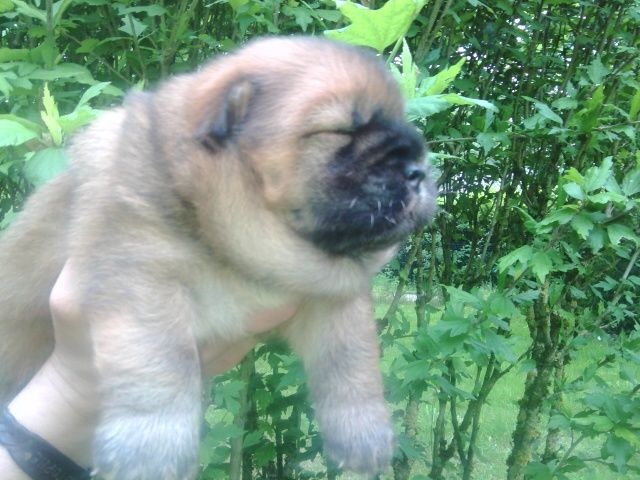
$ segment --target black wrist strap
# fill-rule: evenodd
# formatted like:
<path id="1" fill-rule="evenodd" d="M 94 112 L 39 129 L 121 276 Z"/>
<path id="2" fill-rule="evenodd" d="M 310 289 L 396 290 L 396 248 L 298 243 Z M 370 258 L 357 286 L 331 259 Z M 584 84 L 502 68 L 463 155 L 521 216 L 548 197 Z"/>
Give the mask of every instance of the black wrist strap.
<path id="1" fill-rule="evenodd" d="M 6 407 L 0 411 L 0 445 L 5 448 L 15 463 L 29 476 L 34 480 L 84 480 L 92 478 L 90 470 L 82 468 L 39 436 L 29 431 L 16 420 Z"/>

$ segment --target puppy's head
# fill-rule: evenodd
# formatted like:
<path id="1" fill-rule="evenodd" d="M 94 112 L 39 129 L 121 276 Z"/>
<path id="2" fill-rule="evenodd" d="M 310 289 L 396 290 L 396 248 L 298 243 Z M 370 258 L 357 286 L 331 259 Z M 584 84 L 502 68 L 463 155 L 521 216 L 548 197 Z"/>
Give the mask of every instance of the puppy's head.
<path id="1" fill-rule="evenodd" d="M 214 63 L 202 72 L 192 108 L 197 140 L 208 154 L 223 161 L 236 160 L 249 175 L 253 190 L 259 191 L 262 206 L 275 214 L 296 234 L 326 252 L 341 255 L 356 255 L 389 247 L 426 222 L 433 214 L 435 203 L 435 187 L 429 175 L 422 138 L 405 120 L 401 93 L 382 63 L 371 52 L 322 39 L 304 38 L 275 38 L 255 42 L 236 53 Z"/>

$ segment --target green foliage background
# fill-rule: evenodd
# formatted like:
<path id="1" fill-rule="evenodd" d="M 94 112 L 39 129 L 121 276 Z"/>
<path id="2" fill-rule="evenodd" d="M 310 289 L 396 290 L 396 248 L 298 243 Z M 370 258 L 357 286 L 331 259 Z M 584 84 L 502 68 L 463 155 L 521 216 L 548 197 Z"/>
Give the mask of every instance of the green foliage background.
<path id="1" fill-rule="evenodd" d="M 640 337 L 638 295 L 640 156 L 637 146 L 640 105 L 640 3 L 636 0 L 529 1 L 411 0 L 367 1 L 363 8 L 348 2 L 286 0 L 189 0 L 150 2 L 91 0 L 0 0 L 0 221 L 8 225 L 30 191 L 62 169 L 67 161 L 63 149 L 69 135 L 96 117 L 100 110 L 119 103 L 125 90 L 149 87 L 168 75 L 194 69 L 212 55 L 220 54 L 257 35 L 301 33 L 323 35 L 375 48 L 395 74 L 407 97 L 407 115 L 424 132 L 441 184 L 441 210 L 433 225 L 415 235 L 375 285 L 387 394 L 397 426 L 398 448 L 392 470 L 382 477 L 398 479 L 450 478 L 567 479 L 640 477 Z M 348 478 L 320 458 L 321 442 L 305 394 L 304 375 L 297 360 L 282 345 L 262 345 L 235 370 L 214 380 L 205 419 L 201 478 Z"/>

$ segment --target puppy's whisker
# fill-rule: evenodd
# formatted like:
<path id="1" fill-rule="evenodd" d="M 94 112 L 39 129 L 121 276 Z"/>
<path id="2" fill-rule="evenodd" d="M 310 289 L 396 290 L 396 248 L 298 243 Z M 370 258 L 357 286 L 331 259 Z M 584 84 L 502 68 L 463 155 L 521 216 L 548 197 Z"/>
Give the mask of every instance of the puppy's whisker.
<path id="1" fill-rule="evenodd" d="M 388 216 L 384 216 L 385 219 L 390 223 L 394 225 L 397 225 L 397 221 L 394 219 Z"/>
<path id="2" fill-rule="evenodd" d="M 406 209 L 406 205 L 404 201 L 402 200 L 400 200 L 400 202 L 402 206 L 403 210 Z"/>
<path id="3" fill-rule="evenodd" d="M 351 201 L 349 207 L 349 209 L 352 209 L 356 204 L 358 199 L 356 198 L 358 197 L 354 197 Z"/>
<path id="4" fill-rule="evenodd" d="M 378 214 L 382 213 L 381 212 L 381 201 L 379 200 L 377 200 L 377 204 Z"/>
<path id="5" fill-rule="evenodd" d="M 370 227 L 373 228 L 375 222 L 375 218 L 373 213 L 371 213 L 370 216 Z"/>

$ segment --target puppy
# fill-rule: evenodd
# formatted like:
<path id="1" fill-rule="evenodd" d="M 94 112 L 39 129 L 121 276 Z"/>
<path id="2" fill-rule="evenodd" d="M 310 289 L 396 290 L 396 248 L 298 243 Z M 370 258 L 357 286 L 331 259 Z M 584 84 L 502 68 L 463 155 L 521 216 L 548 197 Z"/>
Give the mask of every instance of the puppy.
<path id="1" fill-rule="evenodd" d="M 196 73 L 171 79 L 152 93 L 130 93 L 123 106 L 104 114 L 71 143 L 69 169 L 32 195 L 20 217 L 0 239 L 0 398 L 5 404 L 45 361 L 53 346 L 48 296 L 65 262 L 70 261 L 77 276 L 74 302 L 91 326 L 93 358 L 101 387 L 102 415 L 94 443 L 95 468 L 107 479 L 188 479 L 197 475 L 201 378 L 197 350 L 200 342 L 235 342 L 247 334 L 245 322 L 255 312 L 285 304 L 302 303 L 298 315 L 279 331 L 303 359 L 326 452 L 339 466 L 360 472 L 376 472 L 388 465 L 392 454 L 392 426 L 384 403 L 369 289 L 370 278 L 394 255 L 397 244 L 432 216 L 436 191 L 424 163 L 423 139 L 404 120 L 402 95 L 382 63 L 368 51 L 322 39 L 293 37 L 255 41 L 233 54 L 220 57 Z"/>

